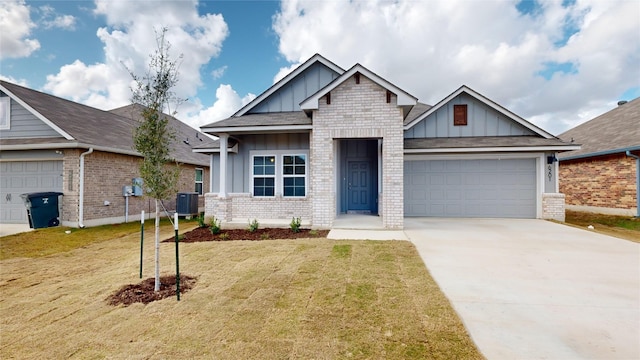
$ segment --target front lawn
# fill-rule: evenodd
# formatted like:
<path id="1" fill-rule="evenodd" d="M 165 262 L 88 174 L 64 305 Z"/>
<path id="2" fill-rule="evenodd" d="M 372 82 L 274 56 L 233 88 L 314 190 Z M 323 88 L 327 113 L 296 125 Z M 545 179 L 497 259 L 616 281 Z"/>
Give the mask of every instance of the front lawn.
<path id="1" fill-rule="evenodd" d="M 629 240 L 636 242 L 640 242 L 640 218 L 629 216 L 619 216 L 607 215 L 585 212 L 581 212 L 566 210 L 566 223 L 583 228 L 588 228 L 589 225 L 593 226 L 593 231 L 599 232 L 604 234 Z"/>
<path id="2" fill-rule="evenodd" d="M 106 241 L 84 243 L 82 247 L 35 258 L 13 257 L 0 261 L 0 327 L 1 331 L 0 358 L 121 358 L 144 359 L 184 358 L 249 359 L 471 359 L 482 358 L 453 309 L 429 274 L 413 245 L 402 241 L 338 241 L 322 239 L 211 242 L 180 244 L 180 273 L 197 278 L 194 287 L 182 295 L 181 301 L 169 298 L 144 305 L 136 303 L 126 307 L 108 305 L 106 298 L 124 285 L 139 283 L 139 234 L 134 233 Z M 175 258 L 173 243 L 163 243 L 161 260 L 163 276 L 174 274 Z M 145 239 L 144 278 L 153 277 L 153 242 L 150 236 Z M 13 242 L 2 253 L 19 253 L 20 242 Z M 171 236 L 172 230 L 164 228 L 163 239 Z"/>

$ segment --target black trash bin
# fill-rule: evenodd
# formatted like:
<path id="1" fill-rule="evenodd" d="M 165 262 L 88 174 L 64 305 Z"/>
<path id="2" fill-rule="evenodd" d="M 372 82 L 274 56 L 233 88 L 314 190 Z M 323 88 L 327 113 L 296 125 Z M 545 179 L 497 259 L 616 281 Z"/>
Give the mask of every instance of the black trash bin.
<path id="1" fill-rule="evenodd" d="M 57 192 L 39 192 L 37 193 L 29 193 L 21 195 L 27 208 L 27 213 L 30 227 L 36 229 L 57 226 L 60 224 L 59 219 L 59 207 L 58 202 L 59 196 L 64 194 Z"/>

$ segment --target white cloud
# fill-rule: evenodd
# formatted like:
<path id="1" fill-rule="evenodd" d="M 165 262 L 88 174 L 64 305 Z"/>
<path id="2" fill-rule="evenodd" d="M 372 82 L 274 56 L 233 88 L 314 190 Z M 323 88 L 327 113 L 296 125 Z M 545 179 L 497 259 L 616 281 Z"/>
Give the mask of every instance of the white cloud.
<path id="1" fill-rule="evenodd" d="M 563 6 L 560 1 L 539 0 L 540 10 L 534 17 L 517 12 L 514 2 L 453 0 L 441 1 L 314 1 L 292 0 L 282 2 L 280 11 L 274 18 L 274 30 L 280 39 L 279 51 L 293 65 L 282 69 L 275 79 L 280 79 L 293 68 L 317 52 L 345 68 L 358 62 L 424 101 L 433 105 L 464 83 L 552 133 L 558 133 L 613 107 L 621 94 L 628 89 L 640 85 L 640 2 L 624 0 L 613 1 L 579 0 L 568 6 Z M 547 66 L 566 62 L 573 64 L 575 71 L 567 73 L 557 72 L 548 79 L 538 74 Z"/>
<path id="2" fill-rule="evenodd" d="M 9 82 L 22 86 L 27 87 L 29 86 L 27 80 L 25 79 L 17 79 L 13 77 L 0 74 L 0 80 L 6 81 Z"/>
<path id="3" fill-rule="evenodd" d="M 167 27 L 166 39 L 171 45 L 170 55 L 177 60 L 180 54 L 186 55 L 179 61 L 179 80 L 174 90 L 180 98 L 193 98 L 202 84 L 200 73 L 201 67 L 220 54 L 223 42 L 228 35 L 228 27 L 221 15 L 213 14 L 198 15 L 197 2 L 191 1 L 169 2 L 165 1 L 153 2 L 135 2 L 96 0 L 94 14 L 106 18 L 107 27 L 99 28 L 96 35 L 104 44 L 104 63 L 86 64 L 79 60 L 62 67 L 58 73 L 48 76 L 45 89 L 56 95 L 103 109 L 109 109 L 125 105 L 130 101 L 131 77 L 128 70 L 142 76 L 146 71 L 149 58 L 157 49 L 156 34 L 160 32 L 162 27 Z M 192 104 L 183 104 L 183 108 L 194 109 L 200 107 L 196 98 Z"/>
<path id="4" fill-rule="evenodd" d="M 5 1 L 0 1 L 0 59 L 11 58 L 20 58 L 28 56 L 40 48 L 39 40 L 30 38 L 31 31 L 35 26 L 30 17 L 30 9 L 23 0 L 7 0 Z"/>
<path id="5" fill-rule="evenodd" d="M 212 71 L 211 74 L 214 80 L 220 79 L 224 74 L 226 71 L 228 67 L 228 66 L 225 65 Z"/>
<path id="6" fill-rule="evenodd" d="M 76 20 L 77 20 L 74 16 L 70 15 L 59 15 L 56 11 L 52 6 L 48 5 L 44 5 L 37 8 L 41 16 L 38 22 L 40 24 L 46 29 L 58 28 L 65 30 L 75 30 Z"/>
<path id="7" fill-rule="evenodd" d="M 254 99 L 256 96 L 250 93 L 243 97 L 237 94 L 230 84 L 221 84 L 216 91 L 216 100 L 212 106 L 206 108 L 199 104 L 193 104 L 190 107 L 182 106 L 176 117 L 190 124 L 191 126 L 198 127 L 212 123 L 229 117 L 239 109 Z M 187 115 L 180 115 L 183 113 Z"/>

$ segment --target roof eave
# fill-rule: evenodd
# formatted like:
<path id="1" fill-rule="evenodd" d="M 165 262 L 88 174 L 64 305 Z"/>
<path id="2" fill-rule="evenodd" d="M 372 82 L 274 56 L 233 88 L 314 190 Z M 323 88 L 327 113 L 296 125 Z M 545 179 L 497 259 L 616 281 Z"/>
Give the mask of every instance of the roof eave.
<path id="1" fill-rule="evenodd" d="M 292 71 L 279 81 L 274 84 L 268 89 L 262 93 L 231 116 L 240 116 L 245 114 L 265 99 L 278 90 L 291 80 L 315 63 L 319 62 L 339 74 L 343 74 L 346 71 L 340 67 L 319 54 L 316 54 Z"/>
<path id="2" fill-rule="evenodd" d="M 0 83 L 0 89 L 8 95 L 12 99 L 17 102 L 28 111 L 38 118 L 67 140 L 74 140 L 74 137 L 72 136 L 40 113 L 33 108 L 27 103 L 21 99 Z"/>
<path id="3" fill-rule="evenodd" d="M 418 123 L 436 111 L 457 96 L 464 92 L 469 94 L 495 110 L 515 121 L 537 134 L 547 139 L 557 138 L 556 137 L 505 108 L 465 85 L 462 86 L 439 102 L 427 111 L 403 127 L 405 131 L 410 129 Z"/>
<path id="4" fill-rule="evenodd" d="M 457 148 L 440 148 L 418 149 L 404 149 L 404 154 L 427 154 L 450 153 L 470 153 L 493 152 L 529 152 L 552 151 L 565 151 L 576 150 L 580 148 L 580 146 L 555 146 L 536 146 L 506 147 L 491 147 Z"/>
<path id="5" fill-rule="evenodd" d="M 204 127 L 200 129 L 204 132 L 212 135 L 223 134 L 239 134 L 254 133 L 295 132 L 304 132 L 311 131 L 314 125 L 275 125 L 273 126 L 245 126 L 223 127 Z"/>
<path id="6" fill-rule="evenodd" d="M 415 106 L 417 103 L 417 98 L 396 86 L 359 64 L 356 64 L 350 69 L 299 104 L 302 110 L 308 113 L 319 108 L 319 99 L 337 87 L 356 73 L 360 73 L 382 87 L 394 93 L 397 97 L 397 106 L 403 107 L 408 106 Z"/>
<path id="7" fill-rule="evenodd" d="M 628 147 L 609 150 L 589 153 L 572 156 L 568 156 L 560 158 L 559 157 L 559 161 L 564 161 L 580 159 L 594 157 L 611 155 L 620 153 L 624 154 L 628 151 L 640 151 L 640 146 L 631 146 L 633 147 Z"/>

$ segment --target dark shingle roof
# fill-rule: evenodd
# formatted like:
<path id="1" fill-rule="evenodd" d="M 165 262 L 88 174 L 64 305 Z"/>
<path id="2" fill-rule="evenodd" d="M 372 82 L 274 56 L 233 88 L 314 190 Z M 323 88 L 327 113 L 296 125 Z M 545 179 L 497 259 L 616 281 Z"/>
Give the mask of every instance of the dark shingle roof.
<path id="1" fill-rule="evenodd" d="M 4 81 L 0 81 L 1 85 L 48 120 L 73 137 L 73 141 L 62 138 L 24 139 L 1 139 L 1 145 L 28 145 L 45 144 L 76 145 L 80 147 L 98 147 L 108 151 L 127 154 L 136 154 L 133 145 L 133 131 L 138 123 L 130 116 L 122 116 L 129 106 L 118 109 L 112 112 L 101 110 L 14 84 Z M 193 134 L 188 138 L 194 138 L 197 131 L 202 138 L 211 141 L 210 138 L 176 119 L 172 118 L 171 124 L 177 130 L 179 142 L 174 146 L 172 155 L 180 162 L 199 165 L 208 165 L 208 159 L 206 155 L 192 153 L 191 146 L 181 142 L 186 134 Z"/>
<path id="2" fill-rule="evenodd" d="M 547 139 L 535 136 L 494 136 L 490 137 L 470 137 L 426 138 L 404 139 L 404 149 L 428 149 L 483 148 L 506 147 L 520 147 L 571 146 L 576 144 L 569 144 L 556 138 Z"/>
<path id="3" fill-rule="evenodd" d="M 410 123 L 421 115 L 427 111 L 432 108 L 432 107 L 433 106 L 418 102 L 415 106 L 413 106 L 411 110 L 404 120 L 403 124 L 406 125 Z"/>
<path id="4" fill-rule="evenodd" d="M 573 128 L 559 135 L 560 138 L 566 141 L 573 141 L 582 145 L 581 149 L 561 154 L 558 158 L 570 158 L 594 156 L 605 153 L 620 152 L 632 148 L 640 148 L 640 98 L 637 98 L 625 104 L 620 105 L 612 110 Z"/>
<path id="5" fill-rule="evenodd" d="M 234 127 L 270 126 L 304 125 L 312 125 L 312 120 L 302 111 L 296 111 L 292 112 L 259 113 L 247 114 L 241 116 L 235 116 L 203 126 L 201 127 L 204 129 L 208 129 Z"/>

